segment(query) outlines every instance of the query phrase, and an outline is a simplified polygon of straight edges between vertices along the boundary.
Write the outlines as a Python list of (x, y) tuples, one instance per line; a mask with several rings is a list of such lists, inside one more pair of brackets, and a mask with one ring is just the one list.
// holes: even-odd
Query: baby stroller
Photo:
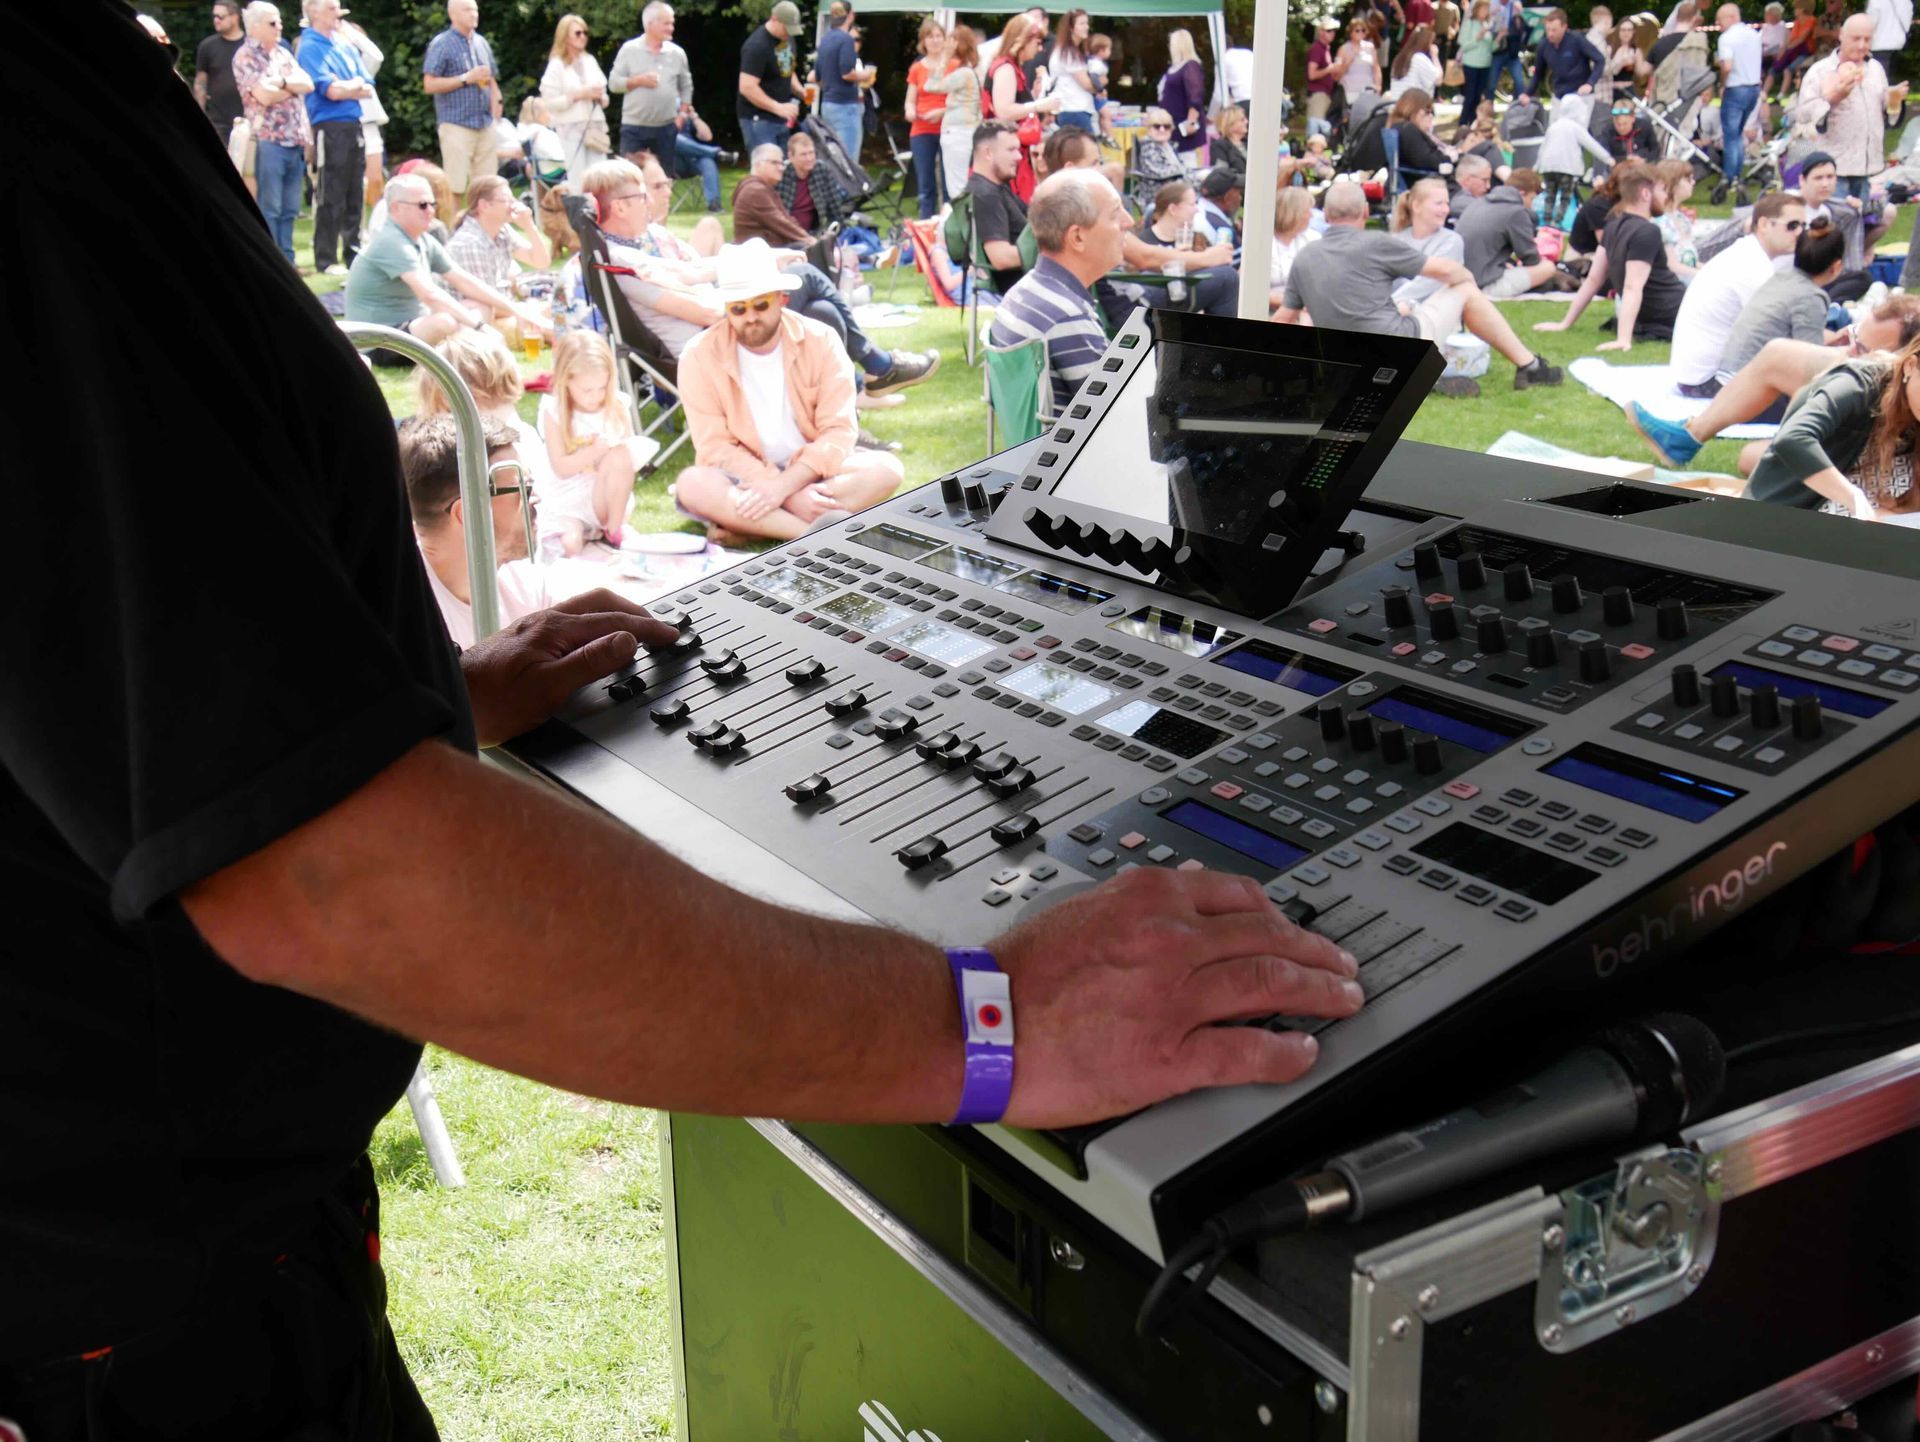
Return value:
[(1716, 156), (1700, 146), (1695, 138), (1699, 133), (1700, 113), (1704, 105), (1704, 98), (1713, 85), (1715, 75), (1710, 70), (1690, 67), (1682, 71), (1680, 87), (1672, 104), (1662, 109), (1639, 95), (1630, 95), (1638, 119), (1649, 123), (1661, 139), (1663, 159), (1689, 159), (1698, 175), (1721, 172)]
[(856, 158), (849, 156), (836, 133), (813, 115), (801, 121), (800, 129), (814, 140), (821, 162), (828, 167), (856, 208), (880, 203), (879, 198), (886, 187), (871, 178), (859, 165)]

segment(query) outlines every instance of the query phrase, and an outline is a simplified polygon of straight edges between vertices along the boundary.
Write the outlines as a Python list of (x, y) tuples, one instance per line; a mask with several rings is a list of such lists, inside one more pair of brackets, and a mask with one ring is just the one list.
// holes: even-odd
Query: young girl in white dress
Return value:
[(551, 389), (538, 408), (538, 427), (546, 449), (552, 479), (535, 485), (541, 554), (578, 555), (588, 542), (600, 537), (617, 548), (632, 494), (640, 447), (633, 444), (632, 428), (615, 384), (614, 357), (605, 339), (591, 332), (571, 331), (555, 344)]

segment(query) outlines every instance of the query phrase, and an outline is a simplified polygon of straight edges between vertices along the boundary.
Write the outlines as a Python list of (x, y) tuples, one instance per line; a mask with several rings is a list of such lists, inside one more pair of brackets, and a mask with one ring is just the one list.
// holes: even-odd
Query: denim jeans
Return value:
[(1727, 87), (1721, 98), (1722, 162), (1729, 184), (1738, 185), (1744, 161), (1744, 130), (1759, 101), (1760, 89), (1758, 85)]
[(940, 136), (937, 132), (930, 134), (914, 134), (910, 136), (910, 146), (918, 189), (919, 216), (923, 219), (932, 218), (938, 211), (944, 189), (944, 178)]
[(743, 140), (748, 153), (747, 160), (751, 164), (751, 151), (762, 144), (773, 144), (785, 151), (789, 130), (786, 121), (760, 110), (742, 122)]
[(863, 371), (872, 376), (883, 375), (892, 365), (892, 357), (887, 351), (875, 346), (858, 325), (851, 311), (832, 280), (823, 272), (809, 263), (788, 267), (787, 274), (800, 278), (801, 286), (789, 294), (789, 306), (801, 313), (826, 325), (842, 338), (848, 355)]
[(1463, 134), (1471, 127), (1477, 114), (1478, 101), (1492, 95), (1496, 76), (1491, 66), (1473, 67), (1462, 66), (1464, 80), (1459, 128), (1455, 135)]
[(704, 199), (710, 209), (720, 204), (721, 188), (717, 158), (721, 148), (701, 142), (681, 132), (675, 140), (676, 171), (681, 174), (698, 174), (701, 179)]
[(1071, 111), (1060, 111), (1055, 118), (1058, 125), (1071, 126), (1093, 135), (1097, 132), (1096, 120), (1093, 112)]
[(1513, 77), (1513, 93), (1516, 97), (1525, 90), (1528, 81), (1523, 56), (1519, 53), (1497, 54), (1487, 84), (1487, 95), (1493, 95), (1503, 74), (1511, 73)]
[(1869, 199), (1871, 190), (1871, 178), (1862, 174), (1861, 176), (1841, 176), (1837, 178), (1836, 195), (1842, 198), (1851, 196), (1857, 198), (1864, 203)]
[(268, 224), (274, 243), (290, 264), (295, 262), (293, 239), (294, 224), (301, 204), (305, 171), (304, 147), (262, 142), (257, 146), (255, 167), (259, 207)]
[(857, 166), (864, 134), (864, 105), (860, 102), (823, 102), (819, 105), (821, 118), (830, 130), (838, 137), (850, 160)]

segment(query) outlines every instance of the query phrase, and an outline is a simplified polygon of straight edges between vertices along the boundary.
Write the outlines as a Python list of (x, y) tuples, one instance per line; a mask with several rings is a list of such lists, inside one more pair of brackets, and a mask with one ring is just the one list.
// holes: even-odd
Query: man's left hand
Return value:
[(675, 629), (651, 618), (645, 609), (605, 589), (596, 589), (505, 625), (499, 632), (467, 649), (460, 657), (480, 745), (494, 746), (519, 735), (552, 716), (575, 690), (615, 671), (633, 659), (641, 645), (670, 643), (678, 634)]

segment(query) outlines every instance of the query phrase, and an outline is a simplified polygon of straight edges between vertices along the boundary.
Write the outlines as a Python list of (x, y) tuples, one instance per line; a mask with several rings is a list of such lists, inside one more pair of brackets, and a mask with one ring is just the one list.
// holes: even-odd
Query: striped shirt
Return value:
[(1060, 264), (1045, 255), (1000, 301), (990, 332), (991, 342), (1000, 347), (1038, 338), (1046, 344), (1055, 408), (1064, 408), (1082, 380), (1096, 369), (1105, 352), (1107, 339), (1100, 309), (1085, 286)]

